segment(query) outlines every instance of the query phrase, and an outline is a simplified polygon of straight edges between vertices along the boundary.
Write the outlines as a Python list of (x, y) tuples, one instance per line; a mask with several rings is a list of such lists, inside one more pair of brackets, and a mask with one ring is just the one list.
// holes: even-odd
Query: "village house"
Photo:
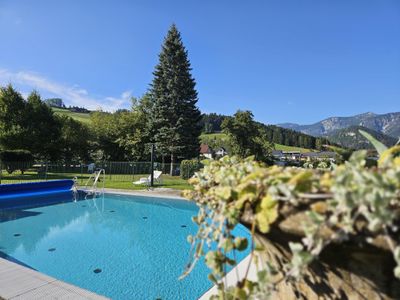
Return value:
[(200, 147), (200, 155), (204, 156), (205, 158), (212, 159), (213, 157), (213, 150), (206, 144), (201, 144)]

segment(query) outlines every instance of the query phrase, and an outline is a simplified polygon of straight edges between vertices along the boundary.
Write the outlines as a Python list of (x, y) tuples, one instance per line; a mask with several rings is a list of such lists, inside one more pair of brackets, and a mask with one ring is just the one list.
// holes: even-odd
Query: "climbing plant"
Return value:
[[(349, 161), (331, 171), (326, 170), (278, 167), (278, 166), (267, 167), (251, 158), (224, 157), (220, 160), (210, 162), (189, 181), (195, 188), (184, 193), (186, 197), (195, 201), (200, 208), (197, 216), (193, 220), (199, 226), (196, 234), (187, 238), (192, 245), (192, 258), (182, 277), (190, 273), (202, 256), (210, 269), (209, 279), (218, 286), (219, 294), (213, 298), (234, 299), (263, 299), (269, 296), (279, 282), (299, 279), (305, 272), (309, 264), (316, 259), (324, 248), (331, 243), (340, 243), (348, 240), (356, 235), (371, 244), (378, 235), (385, 238), (397, 265), (393, 271), (396, 277), (400, 279), (400, 253), (398, 225), (400, 218), (400, 145), (389, 149), (380, 147), (380, 157), (378, 167), (370, 168), (365, 167), (367, 153), (363, 151), (354, 152)], [(306, 221), (301, 225), (304, 237), (301, 241), (288, 242), (292, 257), (278, 272), (283, 275), (277, 279), (277, 270), (267, 262), (258, 272), (256, 281), (245, 278), (232, 287), (227, 287), (222, 279), (226, 274), (227, 267), (238, 264), (229, 253), (236, 251), (243, 251), (250, 247), (251, 258), (264, 249), (255, 243), (255, 233), (267, 234), (275, 223), (285, 216), (280, 212), (307, 206)], [(233, 234), (233, 229), (241, 222), (246, 223), (250, 229), (251, 239)], [(365, 224), (360, 227), (355, 224)]]

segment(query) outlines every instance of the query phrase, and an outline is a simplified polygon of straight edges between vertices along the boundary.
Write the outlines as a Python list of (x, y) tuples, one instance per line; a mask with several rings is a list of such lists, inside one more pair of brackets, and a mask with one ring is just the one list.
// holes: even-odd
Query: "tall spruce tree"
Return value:
[(199, 150), (199, 138), (201, 131), (199, 121), (202, 115), (196, 105), (198, 100), (198, 96), (195, 86), (195, 81), (191, 74), (191, 66), (188, 57), (188, 53), (182, 42), (180, 33), (174, 23), (169, 30), (162, 46), (161, 52), (159, 55), (159, 62), (153, 73), (154, 77), (151, 87), (151, 95), (153, 99), (153, 104), (150, 123), (150, 131), (157, 146), (159, 152), (169, 154), (171, 158), (171, 176), (173, 171), (173, 164), (177, 159), (188, 158), (192, 158), (198, 156)]

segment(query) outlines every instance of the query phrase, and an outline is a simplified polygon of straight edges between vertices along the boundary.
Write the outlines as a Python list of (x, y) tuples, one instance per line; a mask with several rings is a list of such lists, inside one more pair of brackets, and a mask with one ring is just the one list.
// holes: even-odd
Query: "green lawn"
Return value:
[[(216, 140), (221, 142), (221, 144), (226, 143), (228, 142), (229, 138), (226, 134), (222, 133), (212, 133), (210, 134), (202, 134), (200, 138), (202, 143), (209, 144), (211, 144), (212, 147)], [(274, 144), (274, 146), (275, 150), (290, 151), (299, 151), (303, 153), (312, 151), (314, 150), (299, 147), (289, 146), (278, 144)]]
[(314, 150), (299, 147), (289, 146), (279, 144), (275, 144), (275, 150), (290, 151), (300, 151), (301, 153), (310, 152)]
[(210, 134), (203, 133), (202, 135), (201, 133), (200, 139), (215, 139), (213, 138), (218, 139), (227, 140), (228, 138), (228, 136), (226, 134), (222, 133), (208, 133)]
[[(135, 190), (141, 190), (147, 188), (142, 185), (133, 185), (132, 181), (136, 181), (143, 177), (148, 177), (148, 174), (137, 175), (121, 174), (111, 175), (107, 174), (105, 178), (105, 187), (108, 188), (120, 189)], [(39, 181), (46, 179), (42, 176), (37, 174), (37, 172), (26, 172), (23, 176), (19, 171), (12, 174), (8, 174), (4, 171), (1, 175), (1, 184)], [(155, 187), (170, 188), (179, 190), (192, 189), (192, 186), (188, 184), (187, 180), (185, 180), (177, 176), (162, 175), (162, 184), (156, 184)], [(81, 187), (85, 185), (89, 177), (89, 174), (71, 173), (47, 173), (47, 180), (62, 179), (72, 179), (77, 176), (78, 183)], [(102, 187), (101, 183), (99, 183), (99, 187)]]
[(70, 117), (76, 120), (86, 124), (90, 123), (90, 114), (88, 113), (79, 113), (68, 111), (70, 110), (60, 108), (52, 107), (52, 110), (58, 115), (65, 115)]

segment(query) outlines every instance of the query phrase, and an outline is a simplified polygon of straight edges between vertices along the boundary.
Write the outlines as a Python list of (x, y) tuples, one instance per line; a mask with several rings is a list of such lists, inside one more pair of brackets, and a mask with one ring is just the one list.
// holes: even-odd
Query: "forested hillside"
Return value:
[(335, 131), (328, 136), (330, 141), (344, 147), (352, 149), (374, 149), (373, 145), (363, 136), (360, 134), (359, 130), (363, 130), (367, 132), (384, 144), (388, 146), (393, 146), (398, 140), (392, 137), (370, 129), (360, 126), (351, 126), (351, 127)]
[[(322, 145), (329, 144), (329, 142), (326, 138), (318, 137), (311, 136), (297, 131), (273, 125), (266, 125), (260, 122), (256, 122), (258, 126), (263, 127), (267, 140), (272, 143), (295, 147), (298, 147), (310, 149), (321, 149)], [(229, 116), (212, 113), (210, 114), (203, 114), (202, 117), (201, 124), (203, 129), (203, 133), (216, 133), (222, 131), (222, 124), (225, 119), (229, 117)]]

